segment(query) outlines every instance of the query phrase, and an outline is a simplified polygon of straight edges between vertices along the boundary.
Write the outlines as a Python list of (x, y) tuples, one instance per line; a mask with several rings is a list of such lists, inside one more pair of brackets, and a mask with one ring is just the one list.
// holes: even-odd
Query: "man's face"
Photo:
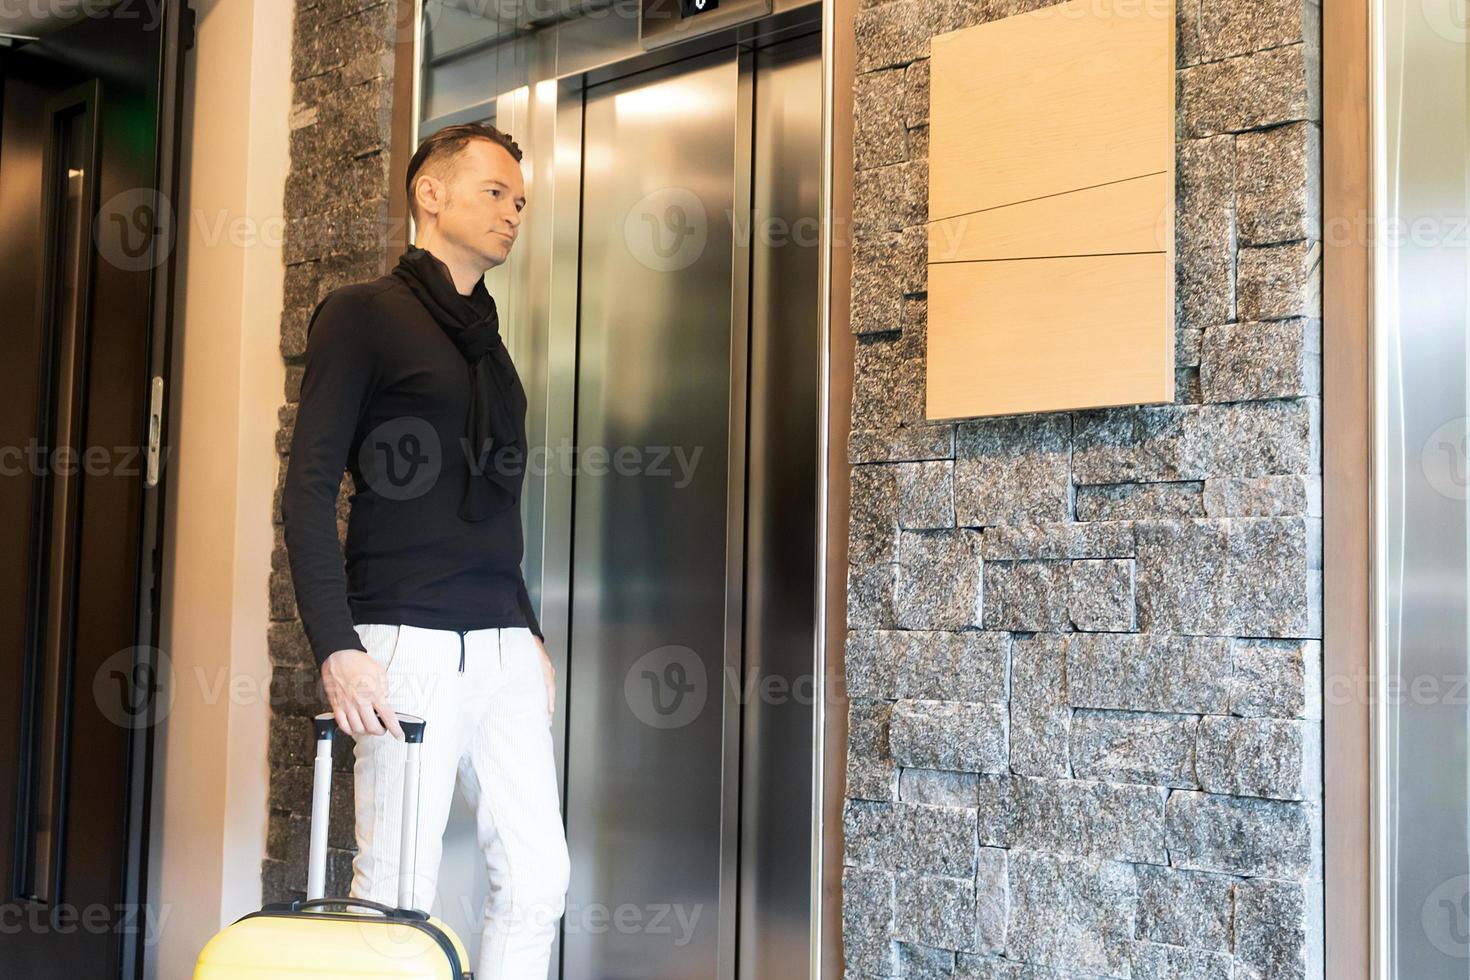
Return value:
[(521, 211), (525, 205), (524, 183), (519, 163), (502, 147), (488, 140), (478, 139), (469, 142), (454, 160), (447, 184), (447, 199), (438, 219), (439, 233), (451, 243), (483, 258), (488, 269), (497, 266), (506, 260), (518, 233)]

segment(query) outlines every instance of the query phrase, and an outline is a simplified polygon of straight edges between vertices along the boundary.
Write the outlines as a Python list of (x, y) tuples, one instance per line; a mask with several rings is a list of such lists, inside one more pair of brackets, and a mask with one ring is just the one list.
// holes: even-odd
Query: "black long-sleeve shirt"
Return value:
[[(400, 280), (387, 276), (371, 282), (338, 288), (322, 304), (308, 338), (302, 386), (282, 498), (285, 542), (300, 615), (317, 665), (339, 649), (364, 649), (353, 624), (392, 623), (453, 630), (526, 626), (543, 639), (522, 575), (523, 535), (519, 508), (512, 507), (474, 523), (459, 518), (457, 510), (470, 462), (463, 439), (471, 394), (470, 365), (424, 306)], [(350, 470), (354, 485), (344, 553), (337, 536), (335, 503), (344, 466)]]

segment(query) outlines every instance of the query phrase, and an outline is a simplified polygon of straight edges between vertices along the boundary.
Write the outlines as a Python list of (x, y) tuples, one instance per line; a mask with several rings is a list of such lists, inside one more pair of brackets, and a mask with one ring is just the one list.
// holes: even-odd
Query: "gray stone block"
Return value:
[(897, 465), (898, 523), (905, 529), (945, 529), (955, 527), (954, 504), (953, 462), (949, 460), (902, 463)]
[(842, 874), (843, 898), (842, 909), (845, 965), (850, 973), (881, 977), (897, 976), (897, 956), (891, 940), (893, 925), (895, 874), (882, 869), (846, 867)]
[(981, 847), (977, 854), (977, 871), (975, 876), (977, 935), (977, 949), (981, 951), (1000, 951), (1004, 949), (1009, 911), (1009, 898), (1008, 851), (999, 848)]
[(922, 336), (889, 333), (858, 338), (854, 354), (852, 429), (857, 430), (889, 430), (923, 418), (923, 390), (924, 352)]
[(921, 872), (946, 877), (972, 877), (976, 869), (977, 826), (975, 810), (950, 807), (914, 804), (849, 801), (844, 810), (844, 862), (849, 865)]
[(285, 226), (284, 261), (289, 264), (312, 260), (356, 254), (373, 247), (381, 248), (389, 226), (387, 197), (355, 200), (320, 213), (287, 218)]
[(1212, 0), (1201, 5), (1199, 36), (1202, 59), (1213, 61), (1296, 43), (1317, 41), (1316, 33), (1309, 33), (1311, 0)]
[(1243, 245), (1262, 245), (1321, 237), (1321, 155), (1319, 130), (1314, 123), (1301, 122), (1255, 132), (1243, 133), (1236, 139), (1238, 232)]
[(1011, 847), (1011, 831), (1017, 814), (1016, 781), (1015, 777), (982, 775), (976, 778), (974, 804), (976, 809), (978, 841), (982, 846), (1006, 848)]
[(887, 939), (891, 934), (894, 902), (895, 872), (878, 868), (845, 867), (842, 872), (844, 895), (842, 909), (845, 929), (860, 936), (880, 936)]
[(1174, 403), (1181, 405), (1194, 405), (1201, 404), (1203, 400), (1200, 392), (1199, 375), (1199, 367), (1175, 367), (1175, 394)]
[(949, 980), (953, 976), (957, 954), (952, 950), (924, 946), (908, 943), (898, 943), (899, 975), (907, 980)]
[(1288, 122), (1320, 119), (1320, 56), (1317, 49), (1298, 43), (1219, 61), (1210, 61), (1179, 71), (1178, 124), (1181, 138), (1198, 138), (1220, 133), (1243, 132)]
[(1073, 560), (1070, 564), (1070, 591), (1068, 613), (1071, 625), (1078, 631), (1132, 631), (1135, 627), (1134, 559)]
[(900, 941), (974, 952), (978, 946), (975, 885), (973, 879), (940, 877), (901, 872), (896, 879), (894, 937)]
[(970, 631), (959, 632), (908, 630), (860, 630), (849, 633), (846, 646), (846, 683), (849, 696), (894, 699), (903, 698), (1001, 703), (1007, 699), (1010, 640), (1009, 633)]
[(901, 531), (896, 613), (897, 624), (904, 629), (957, 629), (981, 625), (982, 594), (981, 587), (980, 533), (966, 528), (942, 531)]
[(1176, 353), (1176, 366), (1181, 367), (1197, 367), (1200, 361), (1202, 337), (1202, 328), (1186, 327), (1180, 327), (1176, 325), (1176, 335), (1175, 339)]
[(894, 626), (896, 621), (895, 596), (898, 568), (896, 564), (883, 563), (870, 565), (848, 565), (848, 627), (852, 629), (875, 628), (888, 628)]
[(1199, 480), (1217, 476), (1244, 477), (1319, 472), (1319, 408), (1314, 399), (1295, 402), (1270, 401), (1227, 404), (1154, 406), (1076, 413), (1072, 465), (1074, 481), (1080, 484)]
[(1282, 244), (1240, 249), (1237, 259), (1237, 292), (1238, 318), (1243, 321), (1271, 320), (1293, 317), (1319, 318), (1321, 314), (1320, 280), (1321, 272), (1321, 244), (1315, 241), (1302, 241)]
[(985, 561), (984, 566), (984, 581), (983, 626), (990, 630), (1039, 631), (1065, 630), (1070, 624), (1068, 610), (1070, 595), (1070, 561)]
[(1322, 517), (1321, 477), (1308, 475), (1293, 475), (1250, 478), (1222, 477), (1204, 481), (1204, 503), (1206, 515), (1213, 518), (1234, 517), (1280, 517), (1297, 516)]
[[(896, 232), (911, 226), (924, 224), (927, 220), (927, 195), (928, 169), (926, 160), (910, 160), (856, 172), (853, 184), (853, 232), (855, 236), (869, 235), (887, 231)], [(910, 0), (896, 0), (896, 4), (906, 4)]]
[(892, 761), (849, 755), (846, 762), (845, 775), (845, 794), (848, 799), (891, 802), (898, 799), (898, 769)]
[(267, 650), (272, 667), (304, 668), (316, 670), (316, 664), (303, 628), (299, 620), (289, 622), (273, 622), (267, 629)]
[(1138, 895), (1136, 911), (1137, 936), (1142, 940), (1227, 953), (1233, 948), (1234, 926), (1234, 886), (1239, 879), (1230, 876), (1144, 865), (1138, 867)]
[(1229, 709), (1231, 714), (1246, 717), (1271, 717), (1320, 719), (1322, 712), (1321, 661), (1321, 642), (1314, 640), (1283, 640), (1237, 639), (1232, 647), (1233, 673)]
[(914, 631), (910, 633), (912, 654), (899, 675), (895, 697), (1003, 704), (1009, 696), (1009, 667), (1012, 638), (1008, 631)]
[(1138, 551), (1136, 581), (1140, 628), (1146, 631), (1206, 635), (1246, 635), (1262, 637), (1311, 637), (1321, 635), (1320, 587), (1320, 520), (1290, 518), (1139, 523), (1137, 530)]
[(956, 955), (954, 951), (912, 943), (898, 942), (897, 948), (899, 975), (906, 980), (948, 980), (953, 974)]
[(893, 707), (891, 738), (893, 756), (899, 765), (970, 772), (1005, 773), (1007, 768), (1007, 710), (1005, 704), (976, 704), (942, 701), (900, 700)]
[(1200, 38), (1201, 0), (1176, 0), (1176, 67), (1181, 68), (1200, 62)]
[[(898, 282), (904, 296), (901, 312), (900, 326), (906, 333), (911, 330), (908, 302), (912, 294), (927, 294), (928, 226), (923, 223), (906, 227), (900, 232), (898, 250), (895, 256), (895, 264), (899, 274)], [(922, 157), (917, 162), (924, 162)]]
[(1193, 518), (1206, 516), (1203, 500), (1203, 482), (1198, 480), (1154, 483), (1128, 483), (1079, 486), (1075, 488), (1076, 517), (1079, 522)]
[(1321, 729), (1317, 722), (1286, 719), (1207, 716), (1201, 721), (1196, 752), (1196, 765), (1200, 786), (1207, 792), (1288, 800), (1316, 800), (1321, 796)]
[(1109, 977), (1129, 976), (1133, 935), (1133, 911), (1136, 882), (1133, 868), (1125, 864), (1017, 851), (1009, 859), (1010, 913), (1007, 931), (1007, 956), (1030, 964)]
[(1167, 791), (1161, 788), (1113, 784), (1075, 779), (1045, 779), (1016, 777), (1011, 785), (1009, 825), (1006, 835), (1010, 848), (1142, 863), (1168, 864), (1164, 830), (1164, 805)]
[(1253, 876), (1289, 878), (1314, 878), (1320, 876), (1320, 819), (1313, 806), (1305, 803), (1237, 797), (1178, 790), (1170, 794), (1166, 807), (1166, 832), (1171, 864), (1179, 868)]
[(1133, 948), (1132, 980), (1232, 980), (1233, 962), (1229, 954), (1143, 942)]
[(846, 796), (853, 799), (892, 801), (898, 798), (898, 769), (889, 746), (892, 703), (887, 701), (853, 698), (848, 704), (848, 742)]
[(1069, 774), (1068, 741), (1072, 713), (1068, 705), (1065, 675), (1067, 655), (1066, 638), (1056, 634), (1038, 634), (1032, 637), (1015, 639), (1012, 650), (1010, 721), (1010, 769), (1017, 774), (1041, 776), (1065, 776)]
[(956, 957), (956, 965), (952, 980), (1056, 980), (1053, 972), (1001, 957), (975, 954), (959, 953)]
[(911, 335), (927, 335), (927, 295), (905, 296), (903, 301), (901, 327), (904, 332)]
[(1203, 358), (1200, 370), (1201, 394), (1205, 401), (1222, 402), (1315, 396), (1321, 394), (1320, 320), (1292, 318), (1286, 320), (1213, 326), (1205, 331)]
[(898, 686), (900, 674), (912, 656), (913, 634), (904, 630), (849, 630), (845, 646), (845, 683), (847, 695), (852, 698), (871, 698), (894, 699), (898, 697)]
[(984, 778), (975, 773), (909, 768), (903, 768), (900, 772), (899, 785), (899, 799), (904, 802), (955, 807), (975, 808), (978, 804), (979, 782)]
[(854, 84), (854, 113), (855, 125), (853, 135), (855, 169), (861, 170), (902, 162), (905, 158), (905, 132), (904, 111), (905, 69), (895, 68), (858, 74)]
[(1136, 552), (1133, 525), (1127, 522), (1098, 521), (1085, 523), (1058, 523), (985, 528), (982, 539), (982, 555), (986, 562), (1001, 561), (1124, 558), (1133, 557)]
[(859, 11), (854, 22), (858, 73), (890, 66), (903, 65), (928, 55), (932, 13), (929, 9), (933, 5), (921, 0), (891, 0), (878, 6)]
[(1236, 236), (1235, 207), (1235, 137), (1223, 135), (1199, 140), (1188, 140), (1179, 144), (1176, 153), (1175, 279), (1176, 324), (1188, 328), (1233, 320)]
[(927, 159), (928, 155), (930, 129), (928, 125), (922, 125), (906, 131), (907, 158), (912, 160)]
[(910, 63), (904, 71), (904, 87), (902, 113), (904, 125), (910, 129), (927, 125), (929, 121), (930, 77), (930, 63), (928, 58)]
[(1035, 415), (971, 421), (959, 424), (956, 438), (955, 485), (956, 522), (965, 526), (978, 526), (1043, 523), (1068, 520), (1070, 508), (1070, 488), (1068, 479), (1070, 419), (1067, 415)]
[(1066, 638), (1067, 699), (1075, 707), (1187, 713), (1225, 712), (1230, 692), (1231, 666), (1230, 641), (1226, 638), (1133, 634), (1075, 634)]
[(1072, 771), (1080, 778), (1178, 788), (1198, 788), (1194, 767), (1195, 742), (1199, 723), (1197, 716), (1146, 712), (1084, 710), (1075, 711), (1072, 721), (1070, 751)]
[(1257, 879), (1239, 883), (1235, 891), (1237, 977), (1241, 980), (1319, 980), (1323, 977), (1322, 946), (1321, 887), (1315, 884), (1307, 885), (1297, 882)]
[(849, 437), (849, 463), (856, 464), (890, 461), (905, 461), (952, 458), (954, 450), (954, 425), (949, 423), (894, 426), (854, 430)]
[[(850, 332), (860, 338), (900, 330), (903, 292), (900, 283), (890, 275), (886, 263), (873, 260), (865, 260), (861, 249), (856, 242), (853, 251), (853, 264), (850, 283), (851, 309), (849, 320)], [(875, 238), (868, 248), (873, 254), (880, 254), (884, 244), (883, 238)], [(889, 252), (896, 249), (900, 237), (896, 234), (888, 234)]]
[(891, 563), (898, 560), (899, 506), (898, 476), (901, 466), (888, 464), (853, 466), (849, 481), (850, 505), (848, 559), (851, 564)]

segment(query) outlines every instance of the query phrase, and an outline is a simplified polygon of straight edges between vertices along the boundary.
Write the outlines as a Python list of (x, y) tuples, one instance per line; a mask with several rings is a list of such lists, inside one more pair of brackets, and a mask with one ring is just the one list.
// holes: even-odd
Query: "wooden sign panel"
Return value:
[(928, 280), (927, 416), (933, 420), (1172, 401), (1174, 397), (1174, 6), (1172, 0), (1075, 0), (934, 37), (931, 42)]

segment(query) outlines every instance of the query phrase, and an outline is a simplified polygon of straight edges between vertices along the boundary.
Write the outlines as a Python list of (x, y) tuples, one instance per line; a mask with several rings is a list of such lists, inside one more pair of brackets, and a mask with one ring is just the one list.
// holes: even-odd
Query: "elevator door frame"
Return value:
[[(488, 286), (501, 302), (507, 342), (531, 396), (527, 429), (549, 449), (545, 477), (527, 480), (525, 573), (548, 633), (547, 646), (557, 673), (557, 709), (553, 724), (561, 799), (567, 800), (567, 706), (571, 604), (573, 480), (567, 448), (575, 445), (584, 107), (587, 89), (647, 72), (678, 71), (680, 63), (720, 50), (736, 49), (740, 87), (737, 110), (735, 199), (749, 207), (752, 199), (753, 82), (756, 50), (821, 33), (821, 22), (810, 7), (797, 16), (775, 17), (564, 77), (529, 83), (466, 111), (423, 123), (420, 135), (453, 121), (490, 118), (529, 147), (527, 182), (532, 203), (522, 238), (538, 245), (488, 274)], [(748, 328), (733, 331), (727, 549), (725, 665), (741, 675), (743, 648), (746, 411), (751, 281), (750, 243), (737, 238), (732, 247), (732, 319)], [(741, 703), (739, 686), (721, 682), (725, 788), (721, 807), (728, 830), (721, 833), (719, 976), (737, 976), (739, 889)], [(813, 643), (814, 689), (813, 790), (807, 811), (813, 869), (808, 927), (811, 976), (817, 976), (820, 950), (820, 788), (822, 777), (822, 618), (818, 612)], [(820, 482), (821, 459), (813, 457), (819, 506), (825, 489)], [(825, 451), (818, 421), (818, 445)], [(818, 587), (823, 579), (818, 556)]]

